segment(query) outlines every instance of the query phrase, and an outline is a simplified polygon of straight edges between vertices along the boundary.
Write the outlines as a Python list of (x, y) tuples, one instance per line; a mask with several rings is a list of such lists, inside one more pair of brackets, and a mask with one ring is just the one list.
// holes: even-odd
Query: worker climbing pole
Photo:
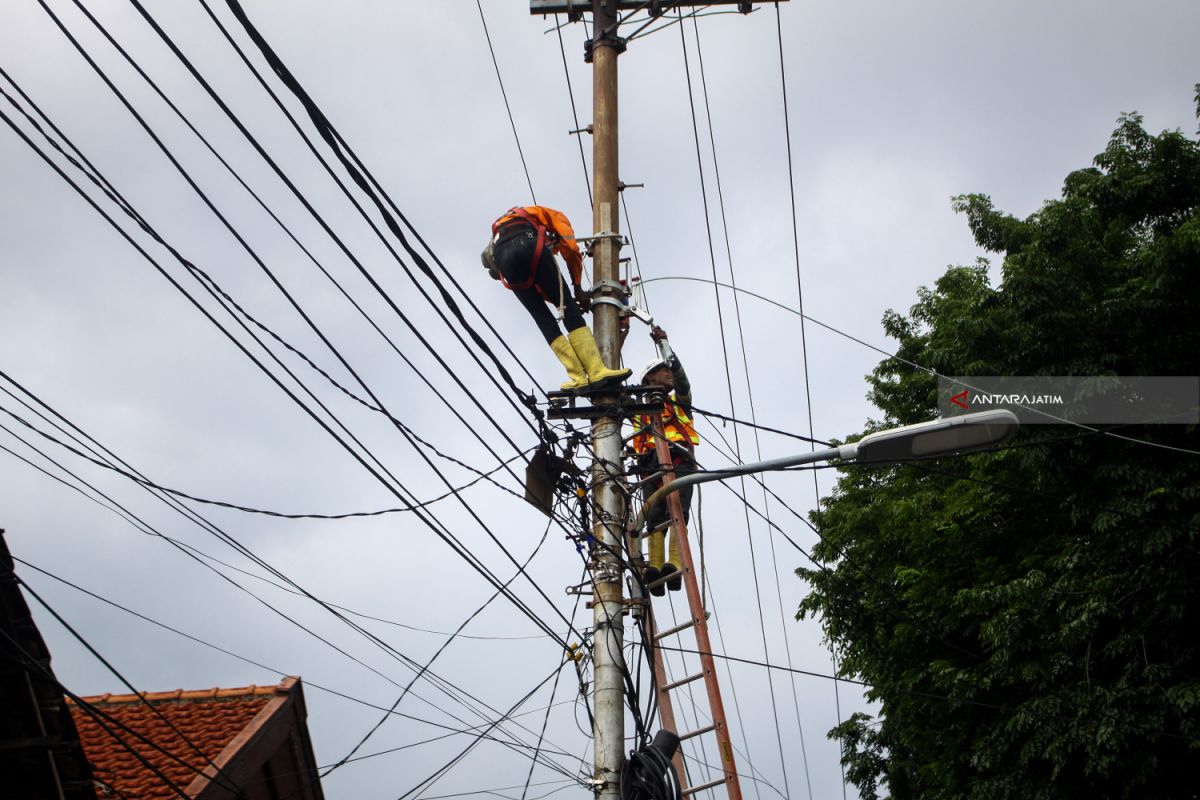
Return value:
[[(566, 370), (569, 380), (562, 385), (563, 390), (574, 391), (598, 387), (628, 377), (630, 369), (610, 369), (603, 363), (594, 338), (581, 313), (589, 309), (590, 300), (581, 287), (582, 259), (570, 221), (561, 211), (541, 206), (513, 207), (492, 224), (492, 235), (481, 256), (483, 264), (490, 274), (512, 292), (529, 312), (555, 355)], [(554, 259), (554, 253), (561, 255), (567, 263), (572, 282), (572, 292), (568, 294), (561, 272)], [(548, 303), (555, 306), (567, 332), (564, 336), (555, 317), (547, 307)]]
[[(690, 416), (692, 404), (690, 383), (679, 359), (672, 350), (666, 332), (656, 325), (650, 332), (660, 354), (644, 367), (638, 377), (639, 384), (661, 387), (667, 395), (661, 408), (652, 413), (639, 414), (633, 418), (635, 429), (631, 443), (636, 459), (634, 472), (639, 476), (643, 500), (662, 486), (666, 467), (660, 464), (655, 428), (660, 429), (665, 438), (674, 477), (681, 477), (696, 470), (694, 449), (701, 441)], [(665, 586), (675, 592), (681, 588), (679, 539), (678, 530), (670, 536), (669, 554), (665, 552), (666, 535), (671, 526), (671, 517), (666, 503), (655, 505), (647, 517), (645, 537), (648, 541), (649, 561), (644, 573), (644, 582), (653, 585), (651, 592), (655, 597), (664, 594), (664, 584), (657, 579), (667, 578)], [(691, 486), (679, 492), (684, 522), (690, 518)]]

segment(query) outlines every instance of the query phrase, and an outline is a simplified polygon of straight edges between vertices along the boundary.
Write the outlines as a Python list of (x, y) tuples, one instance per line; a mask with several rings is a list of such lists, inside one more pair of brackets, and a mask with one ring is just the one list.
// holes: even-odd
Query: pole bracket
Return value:
[(594, 51), (597, 46), (606, 47), (611, 47), (614, 51), (618, 55), (624, 52), (627, 46), (627, 42), (625, 38), (613, 33), (608, 33), (597, 40), (589, 39), (584, 42), (584, 59), (586, 63), (593, 63)]

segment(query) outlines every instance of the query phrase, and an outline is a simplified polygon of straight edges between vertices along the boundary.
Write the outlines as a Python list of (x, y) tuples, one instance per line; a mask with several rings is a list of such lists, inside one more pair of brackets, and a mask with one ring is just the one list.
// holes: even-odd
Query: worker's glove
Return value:
[(590, 295), (581, 288), (578, 284), (573, 287), (574, 295), (576, 302), (582, 311), (586, 313), (591, 311), (591, 306)]

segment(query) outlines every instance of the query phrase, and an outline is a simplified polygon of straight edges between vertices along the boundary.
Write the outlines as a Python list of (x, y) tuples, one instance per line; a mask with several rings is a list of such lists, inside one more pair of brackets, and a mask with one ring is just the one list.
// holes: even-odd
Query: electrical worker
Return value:
[[(641, 384), (662, 386), (668, 393), (660, 417), (664, 435), (668, 443), (676, 479), (696, 470), (694, 448), (701, 442), (690, 416), (692, 406), (691, 387), (681, 363), (669, 345), (667, 333), (656, 325), (650, 332), (659, 350), (659, 356), (644, 367), (638, 380)], [(668, 503), (665, 499), (649, 511), (646, 523), (649, 556), (644, 578), (646, 584), (673, 574), (666, 584), (673, 592), (681, 588), (678, 532), (672, 533), (668, 558), (664, 552), (667, 529), (671, 522)], [(643, 502), (663, 484), (661, 470), (654, 437), (650, 429), (652, 415), (640, 415), (634, 418), (635, 433), (631, 444), (637, 458), (637, 474), (654, 476), (642, 484)], [(689, 520), (693, 486), (688, 486), (678, 491), (685, 523)], [(664, 589), (661, 585), (650, 590), (656, 596), (664, 595)]]
[[(562, 212), (543, 206), (513, 207), (493, 223), (491, 241), (481, 257), (490, 274), (513, 292), (532, 317), (555, 355), (566, 370), (569, 380), (561, 386), (563, 390), (575, 391), (625, 379), (632, 372), (628, 368), (610, 369), (603, 362), (592, 333), (581, 314), (590, 309), (590, 303), (580, 284), (583, 264), (571, 224)], [(571, 277), (573, 294), (568, 292), (553, 253), (558, 253), (566, 261)], [(560, 331), (558, 320), (546, 304), (555, 305), (566, 329), (566, 336)]]

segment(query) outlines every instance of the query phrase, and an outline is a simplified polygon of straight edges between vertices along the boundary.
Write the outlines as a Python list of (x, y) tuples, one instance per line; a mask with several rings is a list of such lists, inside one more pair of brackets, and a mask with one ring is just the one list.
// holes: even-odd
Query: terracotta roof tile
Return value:
[[(183, 789), (246, 727), (277, 693), (286, 694), (296, 679), (287, 679), (278, 686), (253, 686), (225, 689), (217, 688), (193, 691), (177, 690), (136, 694), (107, 694), (82, 698), (84, 702), (102, 712), (98, 720), (73, 701), (69, 704), (86, 756), (93, 766), (98, 797), (124, 797), (134, 800), (180, 797), (155, 770)], [(106, 731), (104, 725), (113, 730), (125, 744)], [(111, 787), (111, 794), (104, 794), (101, 783)], [(143, 764), (138, 756), (153, 765), (153, 770)]]

